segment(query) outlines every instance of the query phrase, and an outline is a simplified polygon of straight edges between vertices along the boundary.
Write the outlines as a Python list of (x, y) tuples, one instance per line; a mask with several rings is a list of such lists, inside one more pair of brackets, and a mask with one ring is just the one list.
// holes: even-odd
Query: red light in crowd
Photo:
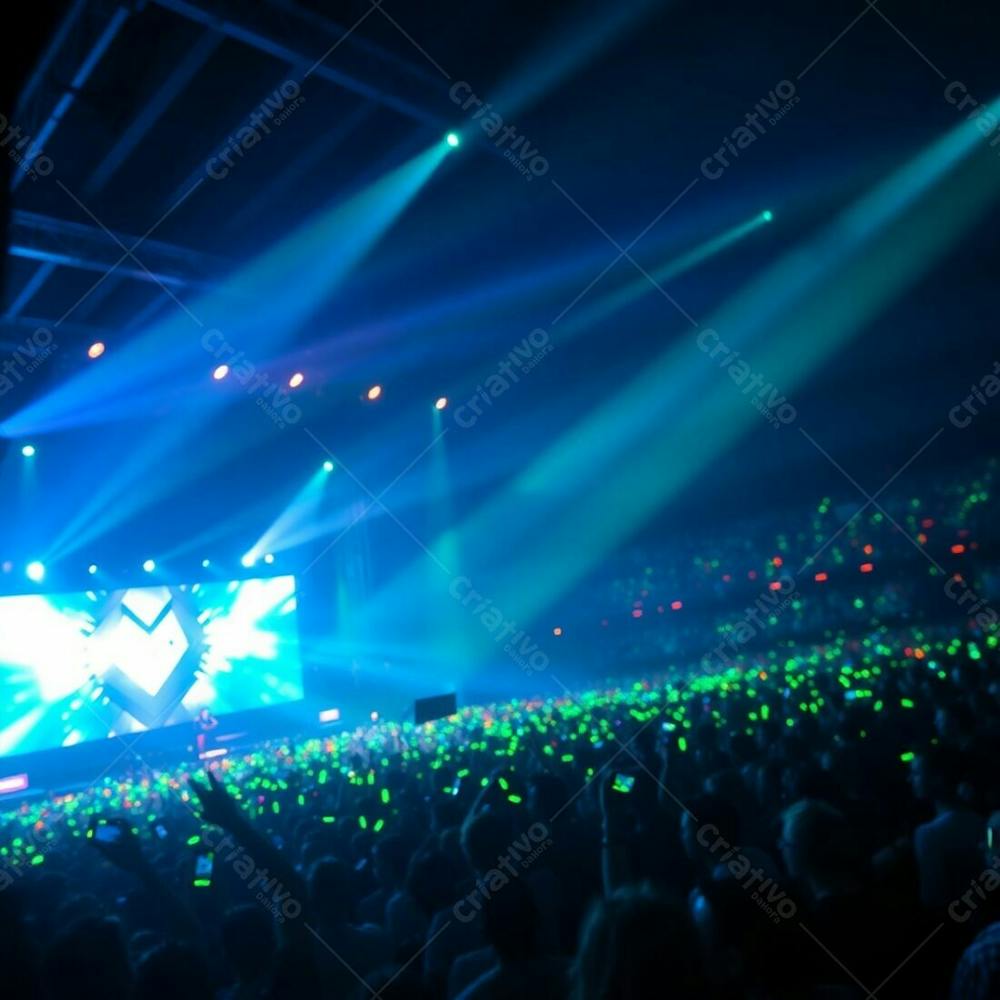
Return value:
[(866, 544), (863, 548), (863, 552), (867, 555), (871, 555), (873, 551), (873, 546), (870, 544)]
[(757, 574), (756, 570), (750, 570), (748, 573), (748, 578), (752, 580), (754, 580), (757, 578)]
[(927, 535), (922, 532), (917, 535), (917, 539), (920, 544), (926, 544), (927, 540)]
[(861, 564), (859, 568), (861, 573), (871, 573), (874, 568), (873, 563), (869, 562)]
[(935, 522), (932, 518), (924, 518), (921, 522), (921, 527), (925, 529), (929, 529), (933, 527)]
[(965, 544), (958, 543), (951, 546), (951, 553), (956, 555), (965, 553)]
[(780, 568), (783, 564), (783, 559), (779, 556), (775, 556), (772, 560), (772, 564), (776, 567)]
[(817, 582), (826, 582), (828, 579), (828, 574), (825, 572), (819, 572), (815, 574), (814, 579)]
[(730, 583), (732, 578), (730, 574), (726, 573), (727, 574), (723, 574), (722, 578), (723, 582)]
[(963, 578), (961, 574), (960, 573), (957, 573), (953, 574), (953, 579), (957, 582), (963, 582)]
[(771, 581), (768, 586), (771, 591), (777, 591), (781, 589), (782, 585), (781, 581)]
[(678, 611), (684, 606), (680, 600), (676, 600), (672, 602), (670, 606), (673, 611)]
[(634, 608), (631, 613), (633, 618), (637, 619), (642, 617), (643, 613), (641, 608)]
[(557, 626), (553, 628), (553, 635), (558, 637), (563, 634), (562, 628)]

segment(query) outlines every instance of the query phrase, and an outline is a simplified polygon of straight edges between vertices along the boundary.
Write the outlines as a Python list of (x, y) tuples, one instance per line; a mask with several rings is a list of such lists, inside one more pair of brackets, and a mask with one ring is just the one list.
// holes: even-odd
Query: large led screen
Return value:
[(295, 578), (284, 577), (48, 595), (0, 597), (0, 755), (21, 754), (194, 721), (204, 708), (213, 716), (287, 703), (303, 697), (297, 625)]

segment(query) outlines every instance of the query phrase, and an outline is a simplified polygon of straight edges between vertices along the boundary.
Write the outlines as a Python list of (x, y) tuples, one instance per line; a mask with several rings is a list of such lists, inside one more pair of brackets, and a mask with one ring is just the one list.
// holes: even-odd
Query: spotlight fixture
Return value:
[(206, 569), (210, 567), (210, 560), (206, 558), (207, 559), (203, 559), (201, 564), (202, 568)]
[(26, 458), (33, 458), (36, 454), (36, 450), (35, 445), (27, 444), (22, 447), (21, 452), (22, 456)]
[(147, 573), (152, 573), (156, 570), (156, 565), (155, 561), (151, 559), (146, 559), (142, 565), (143, 570)]
[(91, 360), (95, 360), (101, 357), (105, 353), (106, 345), (102, 342), (99, 341), (94, 343), (88, 348), (87, 355)]
[(334, 472), (334, 464), (330, 459), (324, 462), (322, 467), (325, 472), (330, 473)]
[(29, 580), (33, 582), (39, 583), (44, 580), (46, 571), (44, 564), (39, 561), (31, 561), (26, 568), (26, 574)]
[(241, 557), (241, 565), (245, 568), (252, 568), (256, 562), (256, 555), (252, 551), (245, 554)]
[(369, 401), (374, 401), (381, 397), (382, 391), (382, 387), (380, 384), (376, 384), (369, 388), (366, 395)]
[(230, 370), (228, 365), (222, 364), (215, 368), (212, 376), (214, 380), (219, 381), (225, 379), (228, 375)]
[(91, 564), (88, 568), (88, 573), (93, 576), (97, 574), (98, 570), (98, 566), (95, 564)]
[(774, 216), (772, 211), (768, 209), (769, 210), (764, 210), (761, 214), (761, 218), (766, 222), (772, 221)]
[(304, 374), (300, 372), (296, 372), (291, 377), (288, 384), (290, 388), (295, 389), (301, 386), (305, 380)]
[(460, 138), (456, 132), (449, 132), (446, 136), (445, 140), (448, 146), (452, 148), (457, 148), (460, 144)]
[(435, 409), (439, 411), (445, 409), (448, 404), (448, 399), (444, 396), (440, 396), (436, 401), (434, 405)]
[(264, 562), (269, 565), (273, 564), (275, 560), (275, 556), (271, 553), (267, 553), (264, 557)]

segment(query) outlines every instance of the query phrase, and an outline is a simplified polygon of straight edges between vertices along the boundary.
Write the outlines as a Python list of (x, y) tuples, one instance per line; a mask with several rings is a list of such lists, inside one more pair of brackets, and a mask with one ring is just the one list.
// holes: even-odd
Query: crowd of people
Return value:
[(423, 725), (383, 723), (333, 737), (272, 742), (197, 769), (147, 769), (140, 742), (122, 751), (129, 772), (107, 774), (80, 791), (24, 801), (0, 817), (0, 947), (10, 996), (200, 997), (572, 998), (929, 996), (988, 997), (1000, 991), (1000, 862), (993, 855), (1000, 802), (990, 770), (1000, 741), (1000, 682), (995, 678), (998, 638), (967, 628), (897, 630), (884, 625), (861, 635), (842, 630), (818, 645), (781, 640), (760, 653), (737, 652), (732, 666), (543, 700), (462, 709), (459, 715)]

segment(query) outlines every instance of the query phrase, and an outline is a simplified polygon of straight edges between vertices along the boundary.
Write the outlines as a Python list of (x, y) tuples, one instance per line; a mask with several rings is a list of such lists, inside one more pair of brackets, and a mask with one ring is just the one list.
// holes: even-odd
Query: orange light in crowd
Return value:
[(563, 629), (557, 626), (553, 628), (553, 635), (557, 637), (563, 635)]
[(819, 572), (815, 574), (814, 579), (817, 582), (826, 582), (828, 579), (828, 574), (825, 572)]
[(382, 394), (382, 389), (381, 385), (377, 384), (369, 388), (366, 395), (368, 400), (371, 401), (377, 400)]
[(963, 554), (965, 551), (965, 544), (958, 543), (951, 546), (951, 550), (952, 554)]
[(772, 560), (772, 564), (776, 567), (780, 568), (783, 564), (783, 559), (779, 556), (775, 556)]
[(863, 553), (870, 556), (873, 552), (873, 546), (870, 544), (866, 544), (863, 548)]
[(861, 564), (859, 568), (861, 573), (871, 573), (874, 568), (873, 563), (869, 562)]
[(106, 347), (103, 342), (94, 342), (88, 349), (88, 357), (93, 360), (99, 358), (105, 353)]
[(682, 609), (683, 605), (680, 600), (676, 600), (672, 602), (670, 606), (673, 611), (677, 611)]

